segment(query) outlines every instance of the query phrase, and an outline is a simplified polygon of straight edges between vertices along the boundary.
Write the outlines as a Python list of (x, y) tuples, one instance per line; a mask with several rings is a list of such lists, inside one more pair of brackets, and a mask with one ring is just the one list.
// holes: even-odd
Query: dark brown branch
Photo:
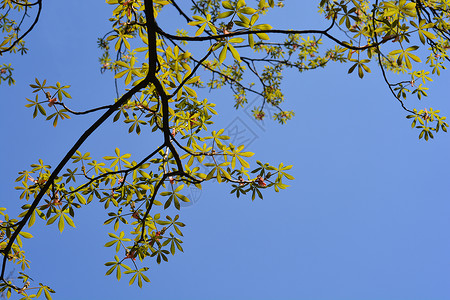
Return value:
[(185, 18), (187, 22), (191, 22), (193, 20), (185, 14), (183, 10), (179, 7), (175, 1), (176, 0), (171, 0), (172, 5), (174, 6), (179, 13), (181, 15)]
[(87, 114), (101, 110), (108, 109), (109, 109), (113, 106), (112, 105), (108, 105), (95, 108), (86, 111), (82, 111), (80, 112), (74, 111), (68, 108), (64, 103), (60, 102), (56, 102), (53, 104), (58, 105), (60, 105), (61, 106), (70, 113), (76, 115), (82, 115)]
[(158, 27), (158, 33), (166, 37), (171, 38), (175, 40), (192, 41), (197, 41), (218, 40), (230, 37), (237, 36), (252, 34), (263, 33), (288, 34), (321, 34), (334, 41), (339, 45), (348, 49), (355, 50), (363, 50), (376, 47), (387, 42), (389, 40), (395, 38), (386, 39), (378, 43), (367, 45), (360, 47), (354, 46), (347, 43), (339, 40), (330, 34), (325, 30), (273, 30), (275, 29), (267, 30), (245, 30), (211, 36), (201, 36), (197, 37), (181, 36), (177, 36), (167, 33)]
[(13, 3), (17, 5), (29, 7), (32, 6), (39, 4), (39, 2), (43, 1), (42, 0), (38, 0), (37, 2), (29, 4), (21, 3), (17, 2), (13, 0), (9, 0)]
[[(404, 103), (395, 93), (387, 77), (386, 73), (382, 64), (381, 53), (379, 46), (377, 34), (374, 34), (375, 40), (375, 44), (377, 49), (378, 61), (382, 74), (383, 77), (389, 89), (395, 98), (399, 101), (401, 105), (404, 110), (416, 115), (416, 113), (407, 108)], [(375, 22), (375, 18), (376, 8), (378, 5), (378, 0), (376, 0), (376, 3), (373, 10), (373, 27), (376, 28)]]
[[(10, 51), (13, 47), (27, 35), (32, 31), (34, 27), (37, 23), (39, 19), (42, 8), (42, 0), (40, 0), (37, 2), (38, 6), (38, 11), (36, 17), (34, 21), (28, 30), (21, 36), (11, 44), (11, 46), (4, 50), (2, 50), (0, 51), (0, 55), (3, 53)], [(2, 273), (3, 275), (3, 272)]]

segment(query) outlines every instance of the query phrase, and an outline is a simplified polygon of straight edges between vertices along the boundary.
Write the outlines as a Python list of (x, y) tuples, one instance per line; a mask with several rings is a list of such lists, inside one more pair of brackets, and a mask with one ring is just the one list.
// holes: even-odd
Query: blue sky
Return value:
[[(295, 179), (289, 189), (280, 193), (267, 192), (262, 201), (243, 197), (237, 199), (229, 194), (230, 186), (207, 183), (194, 204), (183, 208), (180, 213), (185, 224), (184, 253), (169, 258), (169, 262), (159, 265), (149, 262), (151, 283), (140, 289), (136, 286), (129, 287), (127, 281), (104, 276), (107, 269), (103, 264), (114, 256), (114, 251), (104, 247), (109, 229), (102, 225), (106, 215), (100, 204), (92, 203), (78, 211), (75, 221), (77, 229), (69, 228), (60, 234), (55, 226), (36, 225), (29, 231), (36, 237), (26, 243), (26, 250), (32, 263), (31, 276), (57, 290), (56, 299), (122, 299), (126, 298), (161, 299), (449, 299), (450, 257), (449, 229), (450, 195), (448, 180), (450, 142), (448, 134), (438, 134), (432, 142), (418, 141), (418, 132), (412, 129), (401, 108), (386, 87), (376, 66), (372, 66), (372, 72), (361, 81), (355, 74), (347, 75), (348, 65), (331, 65), (326, 69), (303, 73), (287, 72), (283, 83), (286, 95), (286, 106), (296, 111), (296, 118), (283, 127), (273, 122), (255, 123), (244, 110), (234, 111), (232, 94), (225, 90), (203, 95), (217, 104), (222, 117), (215, 119), (217, 128), (245, 128), (238, 138), (252, 137), (249, 150), (256, 153), (255, 158), (265, 162), (292, 164)], [(1, 176), (0, 205), (14, 213), (23, 203), (14, 189), (16, 174), (41, 158), (48, 164), (56, 165), (68, 149), (96, 116), (74, 117), (55, 128), (40, 118), (32, 120), (32, 112), (24, 107), (27, 98), (33, 97), (29, 85), (36, 78), (71, 85), (72, 107), (82, 109), (112, 103), (114, 96), (114, 86), (110, 75), (100, 75), (96, 39), (109, 30), (107, 19), (111, 16), (111, 9), (101, 1), (46, 1), (40, 22), (27, 41), (30, 52), (25, 57), (3, 55), (0, 62), (14, 62), (17, 84), (12, 87), (0, 85), (2, 142), (0, 150)], [(116, 147), (138, 158), (154, 148), (154, 136), (148, 132), (138, 136), (127, 134), (127, 128), (107, 122), (81, 149), (97, 157), (111, 155)], [(313, 5), (295, 1), (286, 1), (286, 6), (271, 23), (275, 28), (322, 28), (326, 26)], [(434, 107), (448, 114), (450, 110), (447, 87), (450, 77), (445, 73), (430, 85), (429, 98), (420, 102), (412, 98), (407, 102), (413, 107)]]

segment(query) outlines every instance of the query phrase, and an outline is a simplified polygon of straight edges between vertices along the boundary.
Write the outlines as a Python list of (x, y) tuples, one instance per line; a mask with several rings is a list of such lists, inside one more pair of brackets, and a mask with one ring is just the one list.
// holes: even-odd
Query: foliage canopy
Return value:
[[(283, 124), (293, 117), (295, 112), (283, 109), (284, 96), (281, 87), (284, 69), (294, 69), (300, 72), (326, 67), (331, 61), (349, 64), (348, 73), (355, 73), (361, 79), (374, 68), (379, 69), (392, 95), (406, 112), (406, 116), (419, 131), (419, 138), (428, 140), (440, 131), (446, 132), (448, 125), (439, 110), (431, 108), (409, 108), (406, 99), (427, 97), (427, 84), (444, 69), (448, 61), (450, 4), (446, 0), (344, 1), (321, 0), (318, 4), (319, 12), (325, 19), (325, 29), (275, 29), (264, 21), (274, 9), (282, 9), (284, 2), (271, 0), (224, 1), (212, 0), (180, 1), (170, 0), (106, 0), (113, 10), (110, 31), (97, 40), (101, 50), (100, 67), (102, 72), (112, 72), (117, 82), (117, 97), (108, 105), (77, 112), (71, 108), (70, 85), (58, 83), (50, 84), (44, 79), (35, 78), (26, 106), (32, 110), (33, 118), (43, 117), (56, 127), (58, 123), (73, 116), (103, 113), (76, 142), (54, 169), (41, 160), (20, 172), (17, 181), (21, 199), (27, 201), (21, 214), (15, 218), (10, 217), (4, 208), (0, 208), (0, 248), (2, 255), (0, 291), (9, 297), (17, 292), (26, 299), (43, 295), (49, 300), (54, 291), (45, 284), (34, 285), (25, 271), (29, 266), (21, 240), (33, 237), (23, 229), (41, 219), (48, 225), (55, 223), (62, 233), (66, 225), (74, 226), (75, 210), (94, 201), (102, 202), (109, 215), (104, 223), (114, 228), (105, 247), (112, 247), (112, 258), (106, 263), (107, 275), (114, 274), (119, 281), (124, 274), (131, 284), (141, 285), (150, 281), (146, 274), (148, 260), (155, 259), (158, 264), (182, 250), (183, 226), (179, 214), (163, 216), (163, 210), (172, 208), (179, 211), (182, 202), (190, 202), (185, 189), (194, 186), (199, 189), (207, 181), (230, 184), (232, 194), (262, 198), (264, 189), (272, 188), (277, 192), (288, 187), (287, 180), (295, 179), (288, 173), (292, 166), (281, 163), (272, 165), (258, 161), (251, 167), (253, 153), (246, 151), (244, 145), (232, 145), (223, 130), (209, 131), (216, 113), (214, 103), (198, 97), (197, 92), (200, 88), (219, 89), (226, 86), (234, 92), (234, 105), (237, 109), (246, 105), (249, 95), (260, 95), (261, 104), (253, 109), (253, 116), (260, 121), (266, 117), (268, 107), (277, 109), (270, 117)], [(78, 150), (86, 139), (108, 118), (125, 123), (130, 134), (139, 134), (144, 130), (151, 130), (162, 141), (146, 156), (132, 161), (131, 155), (116, 148), (113, 154), (98, 159)], [(0, 43), (0, 55), (26, 54), (26, 37), (38, 22), (43, 0), (2, 0), (0, 17), (3, 39)], [(173, 34), (161, 27), (158, 18), (174, 8), (176, 12), (178, 30)], [(8, 62), (0, 65), (0, 83), (11, 85), (15, 83), (13, 66)], [(13, 278), (6, 278), (5, 272), (8, 261), (21, 265), (22, 272)], [(26, 24), (27, 16), (33, 13), (32, 23)], [(70, 161), (74, 169), (65, 167)]]

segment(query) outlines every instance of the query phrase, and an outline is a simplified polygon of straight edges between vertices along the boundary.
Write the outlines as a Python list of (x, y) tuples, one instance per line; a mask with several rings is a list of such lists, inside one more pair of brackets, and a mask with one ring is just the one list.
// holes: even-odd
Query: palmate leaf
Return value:
[(421, 63), (421, 59), (410, 51), (416, 51), (420, 47), (416, 46), (411, 46), (404, 50), (403, 49), (395, 50), (390, 52), (390, 55), (394, 55), (392, 56), (398, 55), (397, 62), (398, 65), (402, 65), (404, 61), (407, 68), (411, 70), (412, 69), (412, 65), (410, 59), (415, 60), (413, 61)]
[(45, 110), (39, 102), (38, 99), (38, 95), (36, 95), (34, 101), (27, 98), (25, 99), (31, 103), (25, 105), (26, 108), (34, 107), (33, 116), (33, 118), (37, 117), (37, 116), (39, 113), (44, 116), (46, 116), (46, 112)]
[[(357, 66), (358, 70), (358, 76), (362, 79), (364, 76), (364, 71), (368, 73), (372, 73), (371, 72), (370, 68), (365, 64), (371, 61), (367, 59), (363, 59), (365, 60), (355, 61), (357, 62), (353, 64), (348, 71), (348, 74), (350, 74), (354, 71)], [(353, 59), (352, 61), (354, 61)]]
[(63, 110), (59, 110), (52, 114), (47, 117), (46, 120), (50, 120), (53, 119), (53, 126), (56, 127), (59, 118), (62, 120), (66, 119), (70, 119), (70, 116), (66, 113), (69, 112), (65, 109), (61, 109)]
[(103, 159), (108, 160), (113, 160), (113, 161), (110, 166), (111, 168), (115, 166), (117, 163), (122, 162), (129, 165), (130, 164), (126, 159), (131, 157), (131, 154), (128, 153), (121, 156), (120, 154), (120, 150), (119, 148), (115, 148), (115, 152), (116, 156), (107, 156), (103, 157)]

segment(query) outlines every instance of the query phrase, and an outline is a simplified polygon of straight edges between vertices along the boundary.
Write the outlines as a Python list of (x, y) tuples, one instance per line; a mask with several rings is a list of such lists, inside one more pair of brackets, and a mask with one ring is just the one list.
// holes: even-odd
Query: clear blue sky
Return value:
[[(355, 74), (347, 75), (348, 65), (332, 65), (326, 69), (298, 74), (294, 72), (286, 73), (284, 84), (287, 108), (296, 110), (296, 118), (283, 127), (273, 122), (255, 123), (244, 110), (234, 111), (232, 94), (226, 91), (202, 95), (217, 103), (221, 117), (217, 119), (216, 128), (233, 128), (237, 121), (252, 141), (250, 148), (262, 162), (294, 164), (292, 187), (280, 193), (267, 192), (263, 201), (244, 197), (237, 199), (229, 194), (230, 186), (208, 183), (193, 205), (183, 208), (180, 213), (185, 224), (184, 253), (169, 258), (169, 262), (159, 265), (149, 261), (151, 283), (140, 289), (136, 286), (129, 287), (127, 281), (104, 276), (107, 269), (103, 264), (114, 256), (114, 251), (104, 247), (109, 229), (102, 225), (106, 215), (100, 204), (92, 203), (78, 211), (75, 221), (77, 229), (69, 228), (60, 234), (55, 226), (34, 226), (31, 231), (35, 238), (26, 242), (26, 250), (32, 262), (31, 276), (55, 289), (55, 299), (251, 299), (450, 299), (450, 245), (449, 134), (440, 134), (431, 142), (418, 141), (418, 132), (411, 129), (404, 112), (389, 92), (375, 65), (371, 74), (361, 80)], [(110, 75), (100, 75), (96, 39), (110, 29), (107, 19), (111, 16), (111, 9), (101, 1), (44, 1), (43, 16), (27, 42), (30, 52), (24, 57), (4, 55), (0, 62), (14, 62), (17, 84), (12, 87), (0, 85), (2, 142), (0, 153), (1, 175), (0, 204), (12, 212), (25, 203), (18, 199), (19, 193), (13, 189), (17, 172), (26, 169), (40, 158), (54, 166), (96, 116), (79, 117), (63, 122), (55, 129), (41, 118), (32, 119), (32, 112), (23, 107), (32, 94), (28, 85), (36, 78), (72, 85), (72, 108), (81, 109), (112, 103), (114, 96), (114, 85)], [(117, 127), (108, 122), (81, 148), (98, 158), (113, 153), (116, 146), (136, 159), (153, 149), (154, 136), (148, 133), (137, 136), (127, 135), (127, 127)], [(271, 24), (281, 28), (322, 28), (326, 26), (313, 5), (291, 0)], [(407, 102), (413, 107), (434, 107), (450, 115), (448, 96), (449, 75), (445, 73), (431, 84), (430, 97), (420, 102), (412, 98)]]

